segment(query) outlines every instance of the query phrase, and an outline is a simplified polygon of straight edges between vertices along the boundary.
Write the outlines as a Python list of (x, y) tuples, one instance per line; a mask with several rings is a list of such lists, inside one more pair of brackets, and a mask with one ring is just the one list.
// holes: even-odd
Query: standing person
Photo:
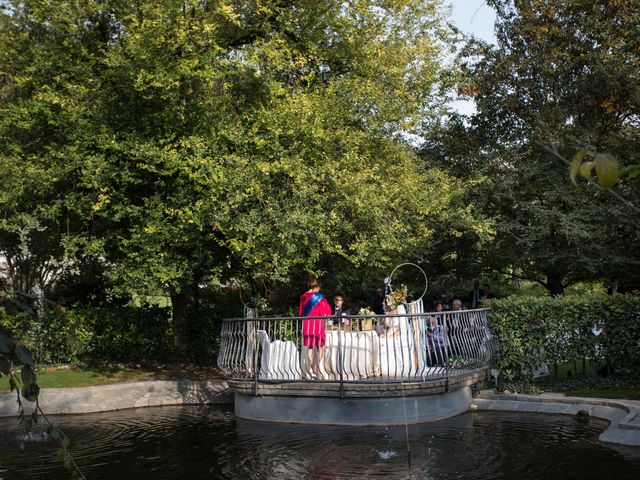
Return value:
[(468, 299), (469, 307), (472, 309), (480, 308), (481, 304), (481, 300), (484, 298), (485, 292), (480, 287), (480, 283), (478, 279), (473, 280), (473, 290), (469, 294)]
[[(334, 296), (334, 305), (332, 309), (332, 314), (334, 317), (340, 317), (350, 316), (351, 312), (349, 308), (345, 306), (344, 298), (344, 294), (339, 293)], [(341, 322), (344, 328), (349, 330), (350, 324), (350, 318), (341, 318)], [(338, 319), (336, 318), (336, 322)]]
[(613, 278), (612, 277), (610, 286), (607, 291), (608, 295), (622, 294), (626, 293), (625, 292), (624, 288), (620, 285), (620, 282), (618, 278)]
[(492, 291), (489, 283), (485, 283), (483, 286), (483, 290), (484, 294), (482, 298), (483, 304), (487, 304), (490, 303), (490, 300), (494, 299), (494, 295)]
[(448, 286), (443, 286), (440, 290), (437, 295), (437, 300), (441, 302), (445, 310), (451, 310), (451, 304), (455, 296), (449, 290)]
[[(303, 320), (302, 332), (303, 334), (303, 346), (308, 347), (308, 366), (310, 370), (310, 375), (313, 379), (321, 375), (320, 368), (320, 364), (323, 354), (324, 346), (326, 341), (325, 324), (323, 319), (317, 318), (315, 319)], [(320, 280), (313, 278), (308, 283), (309, 290), (300, 297), (300, 302), (298, 315), (301, 317), (318, 317), (331, 315), (331, 308), (324, 295), (320, 291), (322, 284)]]
[(378, 315), (385, 314), (385, 292), (383, 288), (377, 288), (374, 296), (371, 303), (371, 308), (374, 313)]
[(448, 342), (451, 347), (452, 354), (457, 355), (462, 355), (463, 351), (462, 347), (463, 343), (462, 335), (463, 329), (463, 317), (462, 312), (463, 308), (462, 301), (456, 297), (452, 302), (452, 313), (448, 314), (446, 319), (447, 323), (446, 328), (448, 336)]

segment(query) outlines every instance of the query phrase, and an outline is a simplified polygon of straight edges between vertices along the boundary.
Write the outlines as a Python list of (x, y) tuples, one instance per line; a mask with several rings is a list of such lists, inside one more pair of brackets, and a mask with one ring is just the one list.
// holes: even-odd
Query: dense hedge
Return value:
[(640, 375), (640, 296), (610, 296), (594, 294), (574, 297), (512, 297), (492, 302), (491, 328), (500, 345), (499, 353), (494, 363), (505, 380), (530, 379), (535, 368), (543, 363), (555, 365), (576, 360), (594, 359), (607, 365), (618, 374)]
[(8, 330), (34, 352), (37, 362), (42, 364), (83, 362), (88, 363), (116, 362), (120, 363), (167, 362), (172, 363), (185, 362), (195, 362), (203, 364), (214, 364), (217, 353), (220, 325), (211, 309), (200, 309), (193, 311), (188, 322), (186, 336), (178, 340), (173, 326), (170, 308), (151, 306), (134, 307), (116, 306), (108, 308), (70, 309), (65, 312), (52, 312), (42, 320), (35, 320), (25, 313), (10, 315), (0, 311), (0, 326)]

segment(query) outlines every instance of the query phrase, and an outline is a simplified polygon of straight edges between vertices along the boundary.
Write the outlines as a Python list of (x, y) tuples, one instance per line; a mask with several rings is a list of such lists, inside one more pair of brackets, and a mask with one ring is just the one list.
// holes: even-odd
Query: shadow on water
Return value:
[[(424, 479), (486, 479), (490, 478), (517, 479), (561, 478), (566, 479), (598, 479), (610, 477), (614, 471), (616, 479), (640, 479), (640, 449), (613, 448), (596, 442), (597, 435), (607, 426), (605, 422), (594, 420), (583, 423), (571, 417), (521, 414), (477, 412), (430, 424), (408, 426), (412, 462), (409, 469), (406, 426), (372, 428), (258, 423), (236, 419), (229, 408), (188, 406), (141, 409), (79, 416), (59, 417), (55, 420), (72, 439), (74, 454), (89, 479), (170, 479), (193, 478), (256, 479), (351, 479), (359, 478)], [(0, 419), (0, 479), (68, 479), (68, 474), (55, 458), (55, 444), (42, 435), (27, 442), (25, 453), (19, 451), (18, 442), (20, 437), (15, 420)]]

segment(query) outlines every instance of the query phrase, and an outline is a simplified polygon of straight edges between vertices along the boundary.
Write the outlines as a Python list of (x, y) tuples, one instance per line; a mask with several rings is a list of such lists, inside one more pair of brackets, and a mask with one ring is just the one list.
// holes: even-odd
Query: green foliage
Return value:
[(32, 315), (22, 312), (15, 315), (9, 315), (0, 309), (0, 327), (12, 332), (34, 353), (36, 362), (40, 364), (70, 363), (81, 361), (89, 338), (92, 334), (87, 325), (80, 322), (78, 318), (72, 315), (68, 317), (62, 310), (58, 309), (42, 316)]
[[(0, 377), (5, 376), (9, 376), (9, 385), (12, 392), (15, 391), (18, 408), (18, 417), (23, 430), (27, 435), (38, 420), (38, 397), (40, 389), (37, 380), (34, 363), (31, 354), (27, 348), (23, 346), (20, 342), (14, 339), (10, 333), (0, 327)], [(22, 399), (35, 404), (31, 414), (26, 415)], [(21, 366), (19, 379), (15, 374), (14, 369)]]
[(185, 311), (196, 304), (199, 289), (231, 276), (270, 281), (287, 281), (295, 275), (326, 272), (328, 264), (344, 263), (348, 269), (379, 269), (405, 258), (421, 256), (437, 227), (445, 223), (456, 229), (486, 231), (487, 225), (462, 198), (466, 184), (438, 169), (424, 170), (401, 133), (414, 131), (425, 116), (438, 112), (451, 77), (441, 63), (453, 41), (438, 0), (339, 2), (333, 0), (282, 2), (110, 1), (61, 1), (52, 10), (45, 1), (7, 1), (1, 15), (0, 62), (2, 73), (0, 92), (0, 158), (4, 173), (0, 186), (0, 251), (17, 252), (16, 231), (28, 221), (40, 227), (32, 236), (31, 247), (42, 259), (73, 259), (79, 271), (101, 266), (114, 292), (146, 294), (165, 291), (172, 296), (176, 328), (187, 328)]
[[(39, 390), (37, 379), (34, 368), (35, 366), (30, 351), (20, 342), (14, 339), (12, 335), (6, 330), (0, 326), (0, 377), (4, 375), (9, 376), (12, 390), (16, 389), (21, 384), (22, 388), (18, 397), (19, 402), (21, 396), (31, 402), (36, 401)], [(20, 375), (20, 381), (13, 374), (13, 367), (21, 366)]]
[(202, 364), (214, 364), (219, 345), (220, 325), (218, 319), (224, 313), (216, 309), (201, 307), (191, 311), (186, 323), (186, 342), (177, 341), (170, 308), (150, 305), (143, 305), (138, 307), (120, 306), (71, 309), (48, 318), (46, 334), (42, 343), (33, 333), (32, 324), (34, 320), (27, 314), (8, 315), (0, 311), (0, 326), (17, 333), (22, 342), (31, 349), (39, 348), (41, 354), (38, 360), (39, 364), (64, 363), (100, 363), (195, 362)]
[(81, 350), (77, 352), (81, 359), (90, 362), (108, 361), (123, 362), (138, 362), (154, 360), (162, 360), (173, 351), (172, 344), (173, 337), (170, 325), (170, 309), (158, 307), (110, 307), (104, 308), (69, 310), (66, 314), (69, 323), (80, 327), (84, 335), (82, 339), (78, 344)]
[[(478, 264), (486, 268), (539, 282), (553, 295), (561, 294), (567, 286), (579, 281), (629, 273), (637, 281), (637, 265), (640, 246), (637, 233), (638, 215), (610, 195), (582, 182), (575, 187), (568, 182), (566, 165), (539, 145), (549, 145), (567, 159), (579, 151), (569, 175), (575, 179), (583, 164), (585, 175), (597, 170), (609, 186), (616, 178), (615, 158), (623, 168), (640, 163), (638, 112), (640, 95), (640, 83), (632, 79), (640, 78), (640, 63), (635, 52), (638, 46), (637, 21), (640, 11), (639, 2), (590, 2), (533, 0), (525, 2), (506, 0), (489, 0), (497, 13), (496, 34), (497, 42), (494, 46), (474, 39), (468, 41), (459, 58), (463, 77), (459, 87), (461, 96), (475, 101), (477, 111), (467, 119), (453, 114), (441, 133), (426, 132), (430, 140), (423, 151), (425, 162), (441, 164), (449, 171), (479, 181), (477, 188), (468, 192), (468, 199), (494, 220), (495, 238), (488, 247), (469, 234), (457, 241), (456, 263)], [(630, 200), (638, 198), (640, 185), (622, 176), (615, 187), (621, 195)]]
[(500, 352), (495, 364), (506, 381), (517, 379), (531, 379), (535, 368), (543, 363), (556, 364), (587, 358), (606, 361), (620, 374), (638, 375), (640, 371), (640, 298), (633, 296), (591, 294), (564, 298), (510, 297), (492, 302), (491, 329), (500, 342)]

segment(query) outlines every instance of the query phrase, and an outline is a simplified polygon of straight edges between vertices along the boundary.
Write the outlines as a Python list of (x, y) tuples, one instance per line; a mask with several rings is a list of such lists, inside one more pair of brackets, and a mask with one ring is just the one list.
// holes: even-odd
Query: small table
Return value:
[(323, 362), (328, 378), (332, 380), (340, 380), (340, 361), (342, 364), (342, 380), (358, 380), (380, 375), (379, 356), (379, 336), (375, 330), (360, 331), (330, 330), (326, 334), (326, 341)]

